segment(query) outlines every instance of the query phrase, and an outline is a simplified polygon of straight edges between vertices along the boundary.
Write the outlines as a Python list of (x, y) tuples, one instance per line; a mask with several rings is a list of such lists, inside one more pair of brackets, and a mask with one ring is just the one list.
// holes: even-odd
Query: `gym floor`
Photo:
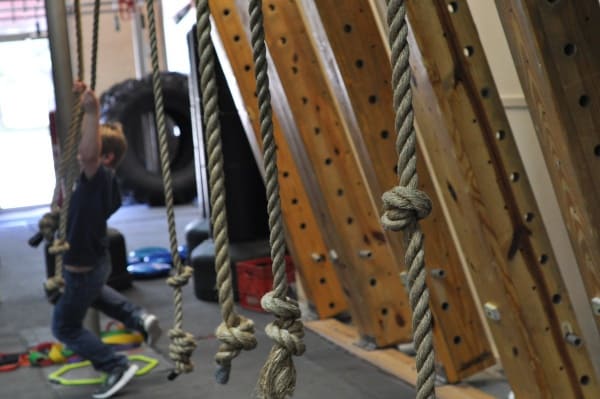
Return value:
[[(273, 319), (270, 315), (253, 312), (238, 307), (239, 312), (255, 321), (258, 346), (255, 350), (241, 353), (234, 361), (230, 382), (226, 385), (218, 385), (213, 378), (215, 367), (213, 358), (219, 344), (212, 334), (220, 322), (220, 313), (217, 304), (198, 300), (195, 296), (192, 281), (184, 288), (184, 329), (196, 335), (198, 345), (193, 356), (195, 368), (193, 373), (182, 375), (174, 381), (167, 381), (170, 366), (168, 356), (169, 341), (166, 332), (173, 324), (172, 289), (166, 285), (164, 278), (149, 280), (136, 280), (132, 287), (122, 293), (159, 316), (164, 332), (155, 350), (148, 351), (161, 361), (161, 365), (145, 376), (135, 378), (119, 395), (131, 398), (156, 398), (170, 396), (180, 398), (254, 398), (255, 386), (260, 369), (266, 359), (272, 343), (263, 330), (265, 325)], [(37, 221), (47, 208), (32, 208), (23, 210), (0, 211), (0, 353), (12, 353), (25, 350), (31, 343), (31, 331), (45, 331), (49, 329), (51, 306), (46, 302), (41, 286), (45, 278), (45, 265), (42, 247), (35, 249), (28, 246), (27, 240), (37, 229)], [(297, 374), (297, 386), (294, 397), (299, 399), (332, 398), (357, 399), (414, 398), (414, 389), (402, 381), (385, 373), (307, 330), (305, 340), (307, 351), (303, 356), (294, 358)], [(127, 250), (148, 246), (168, 246), (168, 234), (164, 208), (139, 205), (129, 205), (121, 208), (109, 221), (109, 226), (116, 228), (125, 236)], [(46, 376), (49, 371), (42, 368), (23, 367), (14, 371), (0, 373), (0, 398), (75, 398), (90, 397), (95, 388), (91, 386), (59, 386), (49, 383)], [(197, 205), (177, 206), (175, 211), (179, 244), (185, 243), (184, 227), (201, 216)], [(507, 384), (492, 384), (482, 388), (495, 398), (507, 398)], [(102, 317), (101, 326), (108, 321)]]

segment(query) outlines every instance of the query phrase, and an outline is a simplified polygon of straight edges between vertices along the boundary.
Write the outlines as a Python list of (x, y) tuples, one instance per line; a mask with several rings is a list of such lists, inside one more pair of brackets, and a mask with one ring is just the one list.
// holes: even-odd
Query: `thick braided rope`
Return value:
[[(58, 201), (59, 193), (64, 180), (63, 201), (60, 208), (59, 214), (58, 233), (52, 244), (48, 249), (49, 253), (56, 255), (54, 275), (45, 282), (46, 291), (53, 291), (61, 288), (64, 284), (62, 277), (63, 255), (69, 249), (69, 245), (66, 239), (67, 221), (68, 213), (72, 191), (72, 187), (76, 178), (77, 168), (76, 155), (78, 138), (80, 133), (83, 116), (81, 105), (80, 98), (75, 98), (72, 108), (71, 115), (71, 119), (65, 145), (66, 150), (62, 156), (55, 189), (54, 201)], [(81, 13), (80, 0), (74, 0), (74, 6), (76, 35), (77, 67), (77, 77), (79, 81), (83, 80), (84, 67), (83, 54), (82, 22)], [(52, 207), (54, 211), (58, 208), (55, 202)]]
[(288, 288), (286, 274), (285, 251), (285, 240), (279, 195), (278, 174), (276, 159), (276, 147), (273, 132), (273, 125), (263, 18), (262, 0), (250, 0), (249, 5), (251, 39), (255, 69), (261, 135), (263, 143), (263, 152), (265, 171), (269, 221), (273, 279), (273, 290), (265, 295), (261, 300), (262, 307), (276, 316), (276, 320), (266, 326), (266, 332), (275, 343), (261, 372), (257, 387), (260, 395), (265, 398), (280, 399), (293, 394), (296, 383), (296, 372), (293, 361), (293, 355), (300, 356), (305, 352), (303, 323), (299, 320), (301, 313), (297, 302), (286, 296)]
[(232, 359), (236, 357), (242, 349), (247, 350), (253, 349), (256, 345), (253, 322), (242, 317), (235, 312), (230, 265), (225, 194), (225, 185), (223, 167), (223, 159), (219, 115), (217, 85), (215, 70), (215, 52), (211, 39), (210, 10), (208, 0), (199, 0), (197, 4), (197, 22), (196, 31), (199, 60), (198, 71), (200, 79), (200, 86), (207, 146), (210, 192), (211, 214), (213, 229), (213, 236), (215, 247), (215, 263), (219, 302), (221, 308), (222, 322), (216, 330), (216, 335), (221, 342), (218, 352), (215, 357), (218, 367), (215, 376), (218, 383), (226, 383), (229, 377)]
[(77, 62), (77, 75), (78, 80), (83, 81), (84, 73), (84, 66), (83, 45), (82, 18), (80, 0), (74, 0), (74, 7), (75, 23)]
[(169, 348), (170, 356), (175, 364), (175, 368), (169, 376), (169, 379), (175, 379), (179, 374), (193, 371), (191, 357), (196, 345), (193, 334), (183, 331), (183, 299), (182, 288), (189, 280), (192, 275), (192, 267), (182, 265), (178, 250), (171, 174), (167, 138), (166, 123), (159, 65), (157, 39), (154, 8), (153, 0), (146, 0), (151, 52), (152, 74), (153, 89), (160, 156), (164, 189), (171, 257), (177, 273), (166, 281), (174, 290), (174, 303), (175, 309), (174, 326), (169, 332), (171, 343)]
[(94, 4), (93, 15), (92, 43), (91, 53), (90, 72), (90, 88), (93, 92), (96, 88), (97, 76), (97, 66), (99, 35), (99, 27), (100, 5), (100, 0), (95, 0)]
[(395, 115), (395, 126), (397, 133), (396, 147), (399, 157), (398, 163), (399, 185), (383, 195), (384, 213), (382, 220), (384, 227), (395, 231), (403, 229), (407, 244), (405, 259), (408, 270), (409, 299), (413, 314), (412, 324), (414, 341), (417, 353), (416, 358), (417, 376), (417, 399), (435, 398), (435, 358), (433, 344), (432, 317), (429, 305), (429, 293), (426, 283), (426, 275), (423, 244), (424, 238), (419, 225), (418, 220), (427, 216), (431, 209), (431, 202), (425, 193), (418, 190), (418, 177), (416, 169), (416, 139), (410, 82), (409, 50), (407, 40), (408, 30), (404, 0), (389, 0), (387, 4), (387, 20), (389, 27), (389, 40), (391, 49), (393, 100)]
[(47, 291), (53, 291), (59, 289), (65, 285), (62, 277), (63, 255), (70, 248), (66, 238), (68, 211), (72, 194), (72, 189), (75, 179), (76, 160), (77, 144), (83, 116), (80, 99), (76, 98), (73, 105), (72, 112), (72, 116), (65, 145), (66, 150), (62, 157), (61, 162), (59, 176), (56, 183), (61, 187), (64, 178), (63, 198), (61, 203), (57, 235), (48, 249), (49, 253), (55, 255), (55, 266), (54, 275), (48, 278), (45, 283), (45, 287)]

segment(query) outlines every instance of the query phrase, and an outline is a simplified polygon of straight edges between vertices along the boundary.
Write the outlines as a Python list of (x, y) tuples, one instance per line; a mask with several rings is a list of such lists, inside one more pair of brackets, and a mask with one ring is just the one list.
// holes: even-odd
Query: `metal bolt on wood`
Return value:
[(600, 297), (593, 297), (591, 301), (593, 311), (596, 316), (600, 316)]
[(501, 320), (501, 315), (499, 310), (496, 304), (489, 302), (488, 302), (484, 304), (484, 311), (487, 317), (492, 320), (497, 321)]
[(325, 260), (323, 255), (321, 254), (316, 253), (312, 253), (311, 256), (312, 260), (317, 263)]
[(433, 277), (440, 278), (444, 278), (445, 276), (445, 271), (442, 269), (433, 269), (432, 271), (431, 269), (431, 274)]
[(336, 251), (332, 249), (332, 250), (329, 251), (329, 256), (331, 260), (331, 261), (336, 262), (339, 260), (339, 257)]
[(371, 258), (372, 254), (373, 253), (369, 250), (360, 250), (359, 252), (359, 256), (362, 258), (368, 259), (366, 258)]
[(577, 347), (581, 346), (582, 344), (583, 343), (581, 338), (575, 334), (571, 333), (567, 333), (565, 337), (565, 340), (570, 344)]
[(401, 272), (400, 272), (399, 276), (403, 285), (405, 288), (408, 287), (408, 273), (405, 271)]

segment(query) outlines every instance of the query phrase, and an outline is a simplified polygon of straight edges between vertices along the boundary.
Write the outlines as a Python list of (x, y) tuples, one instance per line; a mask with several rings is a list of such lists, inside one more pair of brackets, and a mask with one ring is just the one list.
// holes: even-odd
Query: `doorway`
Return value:
[(54, 96), (50, 52), (46, 38), (3, 41), (0, 37), (0, 111), (0, 210), (50, 204), (55, 183), (54, 164), (49, 126), (49, 113), (54, 107)]

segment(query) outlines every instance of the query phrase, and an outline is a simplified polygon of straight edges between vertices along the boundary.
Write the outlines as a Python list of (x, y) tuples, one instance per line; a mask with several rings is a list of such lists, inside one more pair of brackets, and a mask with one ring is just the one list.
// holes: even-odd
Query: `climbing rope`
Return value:
[(174, 290), (174, 302), (175, 310), (174, 325), (168, 334), (171, 340), (169, 348), (170, 358), (175, 362), (175, 368), (170, 374), (168, 378), (172, 380), (182, 373), (187, 373), (193, 371), (193, 365), (191, 357), (196, 345), (193, 334), (183, 331), (183, 300), (182, 287), (186, 285), (193, 273), (193, 269), (188, 265), (183, 266), (178, 250), (174, 212), (172, 181), (170, 168), (165, 115), (158, 57), (158, 51), (154, 9), (154, 0), (146, 0), (151, 53), (153, 92), (155, 105), (155, 113), (158, 133), (159, 147), (165, 198), (165, 202), (170, 242), (170, 249), (174, 266), (176, 271), (175, 275), (168, 278), (167, 282)]
[(393, 100), (395, 115), (395, 128), (397, 133), (396, 148), (399, 156), (397, 169), (400, 176), (399, 185), (383, 194), (384, 211), (382, 222), (385, 228), (395, 231), (403, 230), (407, 246), (405, 256), (405, 262), (408, 267), (408, 277), (409, 299), (413, 315), (412, 319), (413, 339), (416, 347), (417, 387), (417, 399), (435, 398), (435, 360), (433, 344), (432, 317), (429, 305), (429, 293), (426, 283), (426, 275), (424, 257), (424, 239), (418, 221), (428, 215), (431, 210), (431, 201), (424, 192), (418, 190), (418, 177), (416, 169), (416, 139), (410, 82), (409, 50), (407, 41), (408, 29), (406, 21), (406, 9), (404, 0), (388, 0), (387, 5), (387, 20), (389, 27), (389, 41), (391, 49)]
[(258, 384), (259, 393), (266, 399), (280, 399), (293, 394), (296, 383), (296, 373), (292, 356), (301, 356), (305, 351), (303, 323), (299, 320), (301, 313), (297, 302), (286, 296), (288, 290), (285, 259), (285, 238), (281, 213), (276, 156), (276, 146), (274, 141), (272, 111), (269, 84), (262, 6), (262, 0), (250, 0), (249, 5), (251, 40), (253, 51), (259, 108), (260, 129), (263, 143), (263, 153), (265, 169), (269, 221), (273, 279), (273, 290), (261, 298), (262, 307), (275, 315), (276, 319), (266, 327), (267, 334), (275, 343), (261, 372)]
[(228, 253), (229, 244), (228, 239), (223, 160), (219, 115), (217, 85), (215, 70), (215, 52), (211, 39), (210, 10), (207, 0), (198, 0), (197, 5), (197, 20), (196, 31), (199, 60), (198, 71), (200, 79), (200, 85), (204, 123), (206, 132), (210, 191), (211, 215), (215, 248), (215, 264), (219, 303), (221, 308), (222, 322), (216, 330), (216, 336), (221, 342), (218, 352), (215, 357), (218, 367), (215, 375), (217, 382), (224, 384), (228, 381), (231, 368), (231, 361), (243, 350), (252, 350), (256, 345), (256, 338), (254, 334), (254, 323), (235, 312), (230, 265), (230, 259)]
[[(47, 279), (44, 285), (47, 292), (57, 292), (65, 285), (62, 277), (63, 255), (70, 248), (66, 239), (67, 221), (73, 185), (79, 171), (78, 164), (76, 158), (78, 140), (80, 133), (83, 116), (83, 111), (79, 96), (75, 97), (73, 102), (70, 125), (65, 142), (65, 152), (61, 159), (51, 211), (40, 222), (40, 229), (47, 239), (52, 237), (54, 233), (49, 230), (56, 225), (55, 220), (58, 216), (58, 232), (52, 244), (48, 249), (49, 253), (56, 255), (54, 275)], [(95, 90), (97, 60), (100, 0), (95, 0), (94, 6), (93, 23), (91, 71), (92, 81), (90, 86), (91, 90)], [(83, 68), (82, 29), (80, 1), (74, 0), (76, 24), (77, 52), (77, 78), (79, 82), (83, 80)], [(59, 192), (63, 192), (62, 203), (58, 206)]]

